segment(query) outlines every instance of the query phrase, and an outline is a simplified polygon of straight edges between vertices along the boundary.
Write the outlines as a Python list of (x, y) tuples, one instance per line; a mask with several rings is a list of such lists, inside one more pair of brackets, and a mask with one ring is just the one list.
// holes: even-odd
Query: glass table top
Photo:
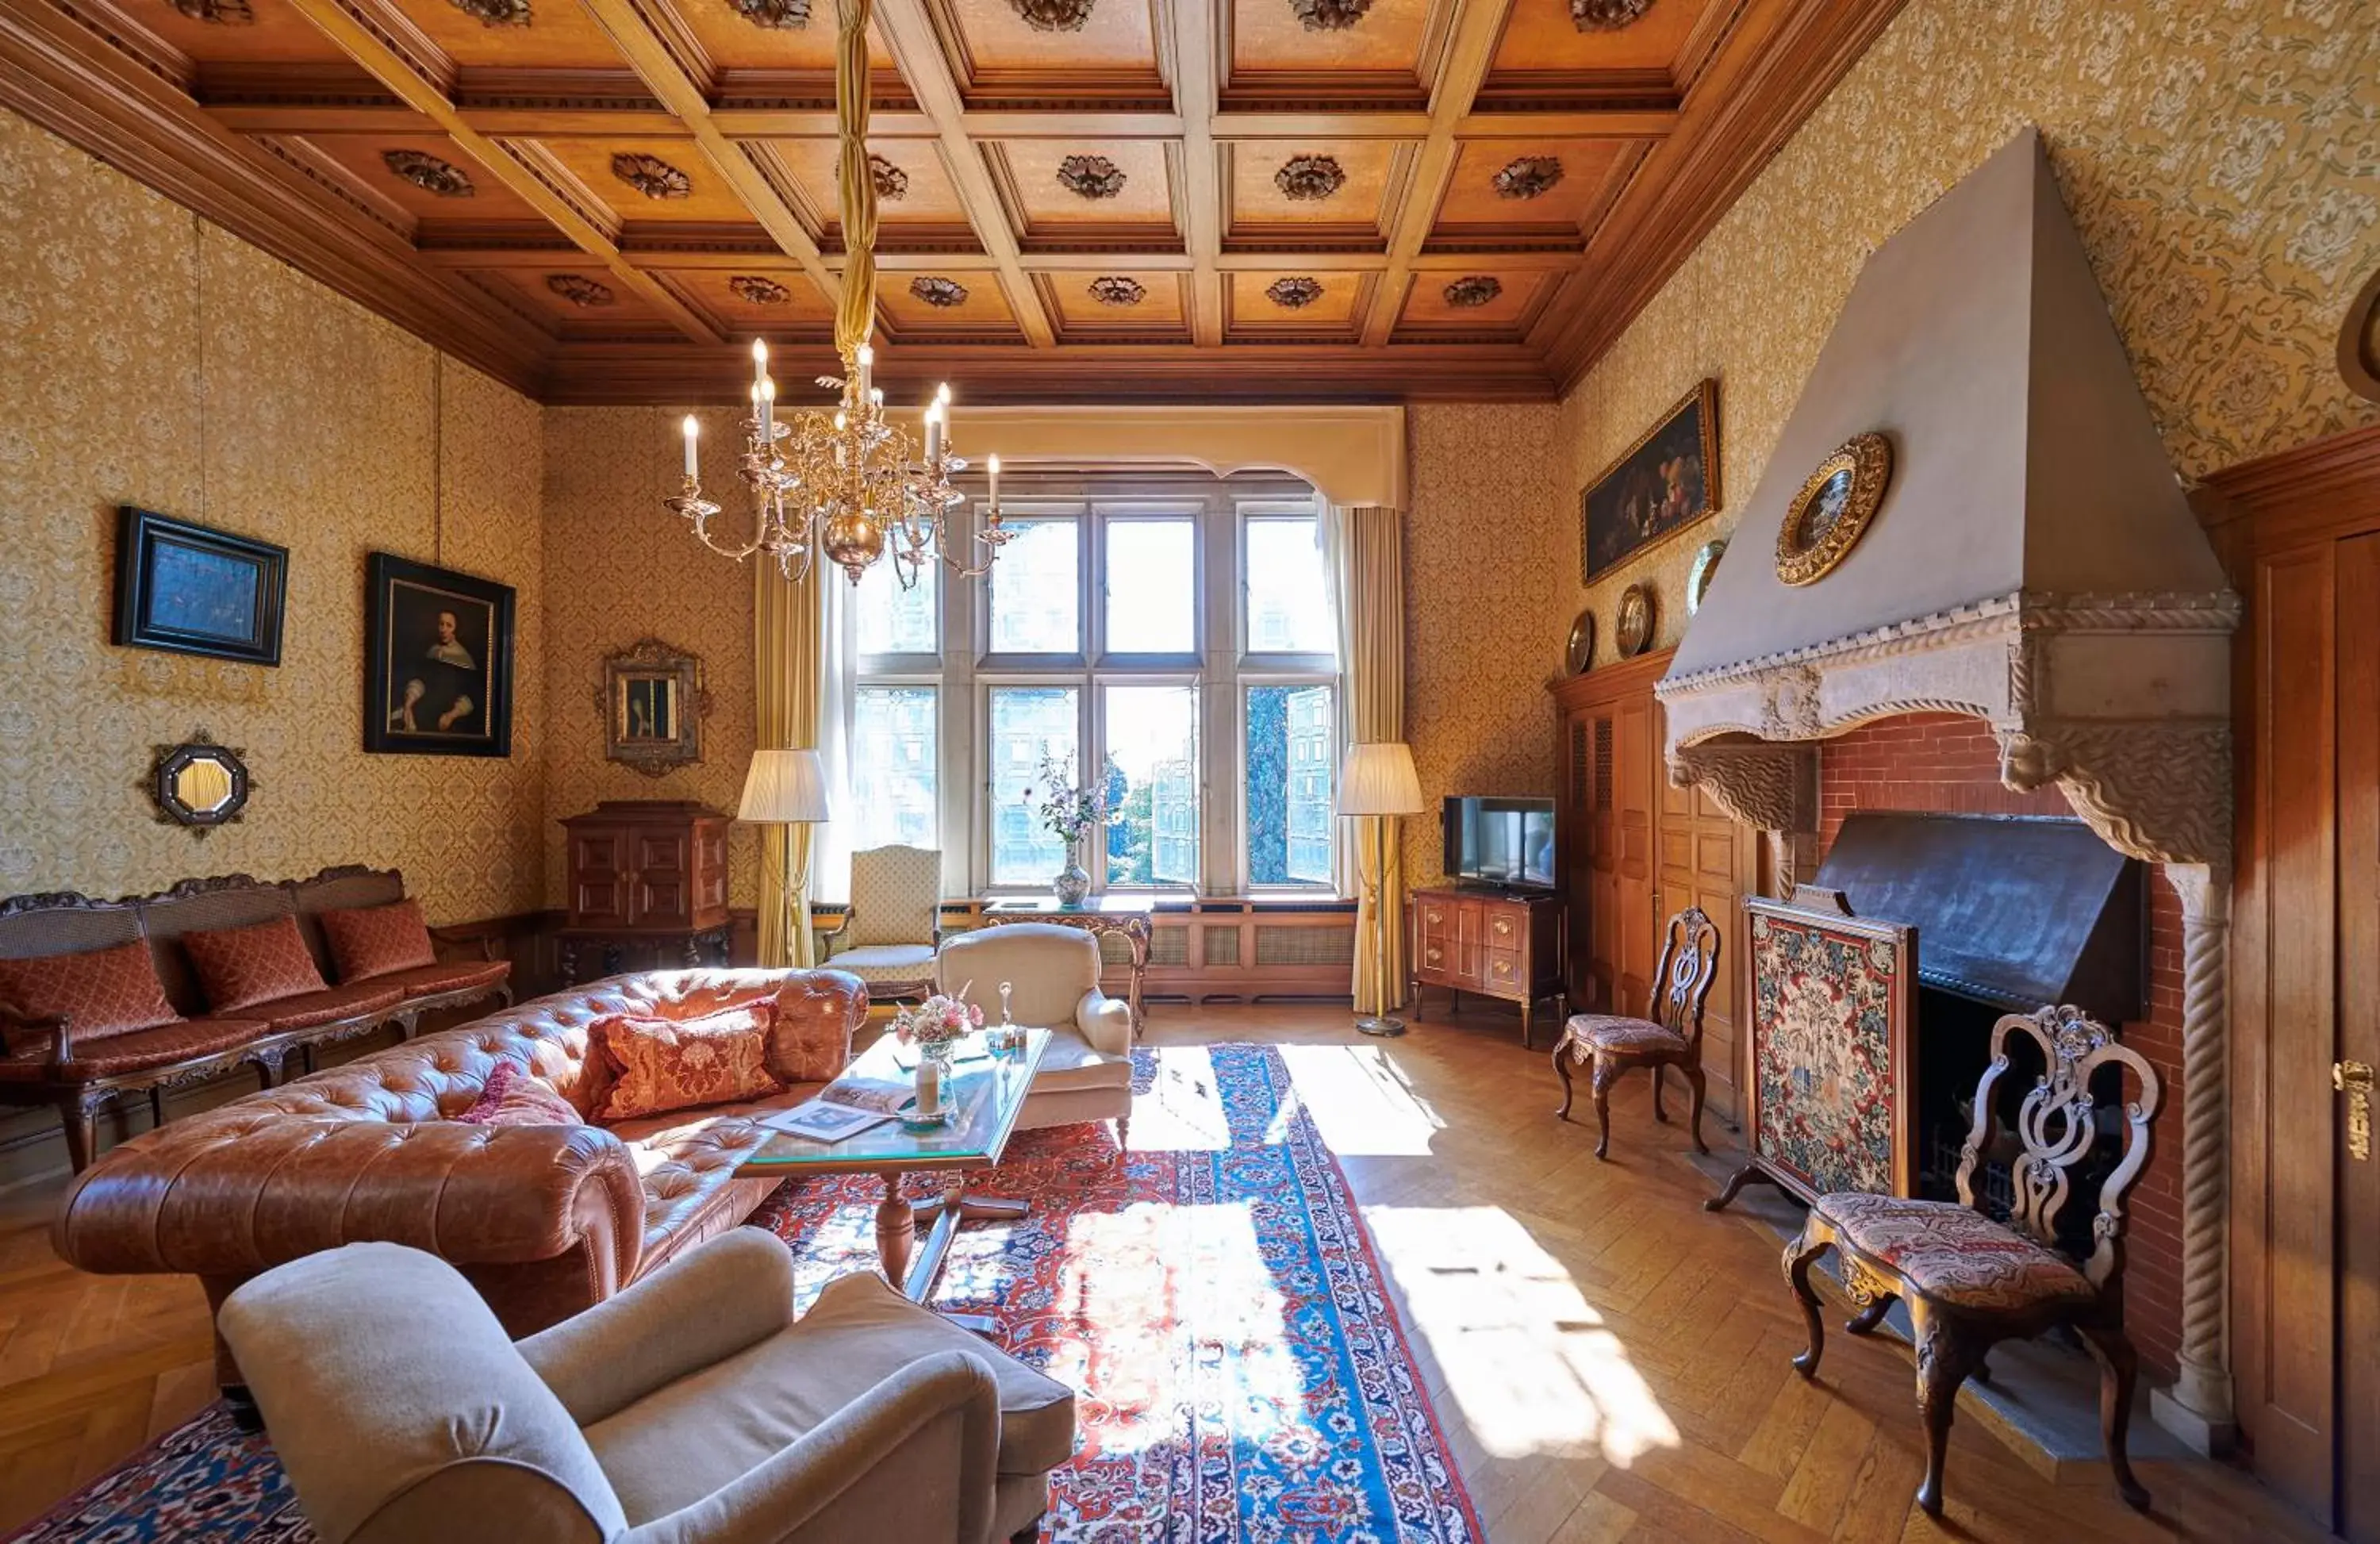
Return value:
[[(1028, 1028), (1022, 1049), (987, 1052), (981, 1032), (962, 1042), (951, 1084), (959, 1112), (951, 1123), (919, 1131), (912, 1130), (894, 1118), (836, 1142), (822, 1142), (776, 1130), (741, 1163), (744, 1173), (805, 1170), (817, 1173), (973, 1167), (999, 1161), (1051, 1037), (1046, 1028)], [(846, 1067), (844, 1076), (906, 1085), (913, 1079), (916, 1052), (888, 1032)]]

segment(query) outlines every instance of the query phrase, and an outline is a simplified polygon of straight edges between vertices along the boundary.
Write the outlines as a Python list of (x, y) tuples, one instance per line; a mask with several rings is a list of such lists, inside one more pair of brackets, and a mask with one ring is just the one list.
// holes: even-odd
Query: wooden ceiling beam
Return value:
[(608, 33), (630, 67), (697, 142), (710, 163), (786, 256), (800, 265), (832, 302), (839, 292), (840, 279), (822, 263), (819, 246), (760, 170), (715, 123), (705, 89), (631, 0), (580, 0), (586, 9)]
[(1223, 196), (1214, 128), (1219, 114), (1220, 78), (1220, 9), (1202, 0), (1173, 0), (1157, 10), (1172, 21), (1174, 102), (1183, 125), (1179, 221), (1193, 266), (1190, 297), (1192, 337), (1196, 346), (1215, 346), (1223, 343), (1224, 286), (1220, 268)]
[(474, 162), (529, 204), (577, 246), (690, 339), (715, 344), (722, 341), (708, 323), (664, 287), (624, 258), (617, 244), (494, 139), (469, 125), (444, 93), (417, 73), (408, 60), (376, 31), (363, 23), (339, 0), (291, 0), (291, 4), (347, 55), (393, 93), (444, 131)]
[(1432, 90), (1428, 130), (1416, 157), (1415, 171), (1390, 239), (1388, 261), (1365, 319), (1361, 341), (1368, 350), (1385, 346), (1401, 312), (1412, 273), (1450, 185), (1458, 158), (1460, 126), (1472, 116), (1474, 105), (1489, 71), (1512, 0), (1458, 0), (1445, 60)]
[(1031, 346), (1043, 350), (1055, 345), (1054, 330), (1040, 295), (1023, 266), (1021, 249), (985, 161), (968, 133), (964, 98), (923, 0), (876, 0), (875, 16), (889, 51), (925, 116), (933, 124), (960, 204), (987, 258), (998, 271), (1012, 311)]

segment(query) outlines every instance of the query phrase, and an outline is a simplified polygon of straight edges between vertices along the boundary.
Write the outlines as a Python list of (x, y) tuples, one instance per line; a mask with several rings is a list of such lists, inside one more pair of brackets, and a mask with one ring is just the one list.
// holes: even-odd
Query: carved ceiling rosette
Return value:
[(953, 280), (943, 276), (919, 275), (911, 280), (908, 288), (913, 297), (927, 305), (944, 310), (959, 308), (966, 302), (969, 293), (964, 286)]
[(1564, 169), (1558, 156), (1532, 155), (1516, 158), (1497, 172), (1492, 178), (1493, 188), (1501, 197), (1517, 200), (1535, 199), (1548, 191), (1563, 178)]
[(455, 8), (491, 27), (530, 26), (533, 20), (530, 0), (449, 0)]
[(412, 149), (393, 149), (382, 152), (383, 164), (392, 174), (426, 191), (442, 198), (468, 198), (475, 195), (475, 187), (468, 176), (460, 168), (434, 155)]
[(1088, 286), (1090, 295), (1102, 305), (1116, 307), (1130, 307), (1139, 305), (1146, 297), (1146, 289), (1140, 283), (1127, 276), (1099, 276), (1091, 280)]
[(1106, 157), (1087, 153), (1064, 156), (1055, 175), (1059, 184), (1087, 201), (1099, 201), (1116, 197), (1126, 184), (1125, 173)]
[(1443, 291), (1443, 298), (1451, 308), (1470, 309), (1485, 306), (1500, 296), (1503, 286), (1497, 277), (1487, 275), (1472, 275), (1460, 278), (1447, 285)]
[(807, 27), (810, 18), (811, 0), (730, 0), (733, 8), (747, 20), (759, 27), (774, 30), (799, 30)]
[(1311, 305), (1322, 298), (1324, 291), (1319, 280), (1309, 276), (1292, 276), (1275, 280), (1264, 292), (1267, 298), (1277, 306), (1288, 310), (1300, 310)]
[(905, 198), (909, 188), (909, 179), (905, 170), (882, 155), (871, 152), (868, 157), (871, 183), (878, 199), (886, 201), (899, 201)]
[(691, 197), (691, 179), (686, 173), (654, 155), (641, 152), (620, 152), (612, 157), (611, 169), (615, 176), (647, 197), (655, 200), (675, 200)]
[(1031, 29), (1048, 32), (1070, 32), (1082, 30), (1093, 13), (1094, 0), (1010, 0), (1013, 8)]
[(1618, 30), (1638, 21), (1651, 7), (1652, 0), (1570, 0), (1570, 9), (1574, 27), (1582, 33)]
[(751, 304), (769, 306), (778, 306), (790, 303), (793, 294), (785, 286), (765, 276), (739, 274), (731, 276), (727, 282), (729, 289), (740, 298)]
[(1305, 29), (1312, 31), (1342, 30), (1354, 27), (1371, 8), (1372, 0), (1290, 0), (1292, 9)]
[(1331, 197), (1345, 184), (1346, 176), (1339, 162), (1332, 155), (1301, 154), (1292, 158), (1277, 170), (1274, 180), (1279, 190), (1289, 200), (1303, 201), (1318, 201)]
[(615, 298), (613, 290), (607, 286), (594, 279), (576, 274), (554, 274), (547, 276), (545, 283), (550, 291), (573, 304), (586, 309), (613, 305)]
[(223, 25), (252, 25), (255, 19), (249, 0), (170, 0), (174, 9), (186, 17), (204, 23)]

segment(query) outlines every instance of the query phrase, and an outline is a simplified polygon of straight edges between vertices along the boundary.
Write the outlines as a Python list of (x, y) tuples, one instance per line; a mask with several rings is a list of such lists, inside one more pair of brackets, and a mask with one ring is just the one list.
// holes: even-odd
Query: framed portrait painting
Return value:
[(369, 752), (505, 757), (510, 754), (516, 591), (506, 585), (376, 552), (368, 556), (367, 642), (364, 740)]
[(1582, 582), (1589, 584), (1650, 548), (1695, 525), (1721, 507), (1716, 379), (1705, 379), (1676, 404), (1632, 446), (1581, 492)]
[(214, 529), (126, 505), (119, 509), (113, 641), (116, 644), (271, 665), (280, 663), (288, 549), (280, 545)]

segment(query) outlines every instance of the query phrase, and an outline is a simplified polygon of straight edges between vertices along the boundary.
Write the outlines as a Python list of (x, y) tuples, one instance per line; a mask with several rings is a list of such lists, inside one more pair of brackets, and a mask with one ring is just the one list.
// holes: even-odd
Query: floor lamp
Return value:
[[(824, 764), (816, 749), (761, 749), (754, 752), (736, 816), (743, 822), (769, 825), (820, 824), (829, 820)], [(774, 874), (775, 901), (790, 952), (790, 920), (784, 913), (794, 892), (808, 889), (808, 859), (798, 881), (790, 881), (781, 870)]]
[(1340, 772), (1337, 808), (1339, 815), (1368, 820), (1375, 862), (1364, 881), (1369, 897), (1373, 940), (1372, 960), (1382, 997), (1374, 1015), (1357, 1019), (1357, 1030), (1372, 1036), (1391, 1037), (1405, 1034), (1404, 1022), (1386, 1013), (1396, 988), (1384, 968), (1390, 928), (1383, 899), (1392, 818), (1423, 813), (1427, 809), (1408, 745), (1402, 742), (1375, 742), (1352, 745)]

